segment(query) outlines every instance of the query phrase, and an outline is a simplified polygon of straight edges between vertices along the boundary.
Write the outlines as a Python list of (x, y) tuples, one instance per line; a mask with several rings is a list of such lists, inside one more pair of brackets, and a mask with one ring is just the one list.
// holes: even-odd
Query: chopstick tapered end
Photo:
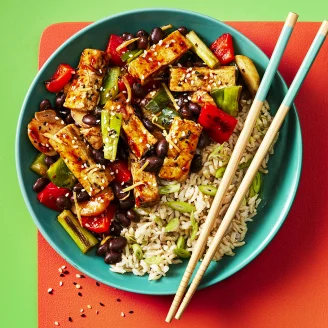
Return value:
[(293, 28), (295, 25), (299, 16), (297, 13), (291, 12), (290, 12), (287, 17), (285, 24), (285, 25)]
[(318, 32), (320, 34), (324, 36), (325, 37), (327, 36), (328, 32), (328, 21), (326, 20), (324, 21), (323, 22)]

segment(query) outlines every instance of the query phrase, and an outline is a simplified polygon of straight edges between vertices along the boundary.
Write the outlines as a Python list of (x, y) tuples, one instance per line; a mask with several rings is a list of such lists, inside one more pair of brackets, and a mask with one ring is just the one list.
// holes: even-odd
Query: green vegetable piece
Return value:
[(185, 238), (182, 236), (180, 236), (177, 242), (177, 248), (185, 249), (186, 243)]
[(190, 213), (197, 210), (196, 209), (195, 206), (192, 205), (186, 202), (178, 201), (168, 201), (170, 202), (166, 202), (165, 204), (173, 209), (183, 213)]
[(260, 192), (262, 184), (262, 176), (260, 172), (257, 172), (251, 185), (249, 191), (249, 196), (250, 198), (253, 197)]
[(37, 156), (33, 163), (31, 164), (30, 169), (40, 176), (43, 177), (47, 177), (47, 173), (48, 167), (45, 163), (46, 154), (41, 153), (37, 155)]
[(145, 107), (148, 111), (150, 111), (155, 114), (161, 111), (164, 107), (168, 105), (171, 101), (166, 92), (164, 88), (160, 88), (156, 93), (153, 98), (149, 101)]
[(118, 82), (119, 76), (121, 71), (119, 67), (113, 67), (109, 68), (103, 80), (101, 92), (100, 90), (100, 98), (99, 103), (100, 105), (104, 105), (107, 101), (107, 100), (112, 98), (116, 96), (117, 95), (119, 90), (118, 87)]
[(117, 150), (122, 122), (122, 113), (113, 113), (106, 109), (103, 109), (101, 113), (101, 128), (104, 147), (103, 149), (105, 158), (112, 161), (116, 159)]
[(47, 175), (51, 182), (53, 182), (56, 186), (60, 187), (69, 188), (71, 189), (76, 183), (77, 179), (76, 178), (71, 171), (70, 171), (62, 158), (59, 158), (56, 162), (51, 165), (47, 171)]
[(170, 107), (165, 107), (167, 108), (162, 109), (162, 111), (158, 118), (156, 122), (166, 128), (169, 128), (171, 124), (173, 121), (174, 117), (180, 117), (180, 114), (174, 109)]
[(174, 252), (178, 257), (183, 258), (189, 258), (191, 255), (190, 251), (183, 249), (179, 248), (175, 248), (177, 249), (174, 249)]
[(142, 249), (139, 244), (136, 244), (136, 243), (132, 245), (133, 252), (137, 259), (141, 260), (143, 257), (143, 253)]
[(169, 222), (165, 228), (165, 232), (170, 232), (177, 231), (179, 227), (179, 225), (180, 223), (178, 218), (175, 218), (173, 219)]
[(81, 226), (78, 221), (73, 214), (73, 213), (68, 210), (64, 210), (58, 217), (59, 222), (84, 254), (90, 250), (96, 245), (98, 244), (98, 240), (86, 229)]
[(160, 217), (155, 217), (154, 221), (158, 226), (162, 227), (163, 226), (163, 222)]
[(186, 36), (186, 37), (192, 44), (192, 50), (211, 68), (215, 68), (219, 66), (220, 64), (219, 60), (200, 38), (198, 36), (194, 31), (190, 31)]
[(194, 239), (195, 240), (199, 227), (198, 223), (195, 219), (194, 217), (194, 213), (192, 211), (191, 215), (190, 220), (191, 218), (192, 231), (190, 237), (190, 238), (191, 243)]
[(241, 169), (248, 168), (250, 165), (252, 161), (252, 159), (248, 160), (248, 161), (241, 164), (240, 164), (238, 168)]
[(214, 89), (211, 91), (211, 95), (216, 103), (218, 107), (227, 113), (233, 116), (237, 116), (238, 112), (238, 107), (240, 94), (242, 89), (242, 86), (238, 85), (239, 86), (234, 86), (226, 87), (218, 89)]
[(212, 158), (216, 158), (220, 157), (219, 151), (220, 152), (223, 148), (223, 144), (222, 144), (218, 146), (210, 153), (210, 154), (208, 158), (210, 160)]
[(215, 196), (216, 192), (217, 192), (217, 188), (213, 186), (209, 185), (201, 185), (197, 187), (199, 188), (199, 190), (204, 194), (211, 196)]
[(131, 244), (137, 243), (136, 242), (136, 240), (134, 236), (129, 234), (125, 234), (125, 238), (126, 238), (128, 243)]
[(155, 264), (158, 265), (162, 262), (162, 258), (158, 255), (157, 256), (153, 256), (145, 259), (145, 262), (149, 265)]
[(224, 167), (222, 167), (218, 168), (215, 174), (215, 176), (217, 179), (222, 178), (226, 169), (225, 165)]
[(121, 60), (125, 62), (129, 63), (138, 57), (143, 53), (143, 50), (139, 49), (135, 49), (133, 50), (129, 50), (122, 54), (121, 56)]
[(164, 186), (159, 187), (159, 193), (162, 194), (167, 194), (177, 192), (180, 190), (180, 183), (176, 184), (172, 184)]

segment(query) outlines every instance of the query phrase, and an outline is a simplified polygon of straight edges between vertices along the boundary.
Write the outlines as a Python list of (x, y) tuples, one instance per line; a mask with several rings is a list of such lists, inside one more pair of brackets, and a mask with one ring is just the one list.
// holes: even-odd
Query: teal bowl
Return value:
[[(106, 48), (108, 38), (110, 33), (122, 34), (126, 30), (134, 32), (140, 29), (150, 30), (154, 27), (166, 25), (170, 22), (174, 27), (185, 26), (196, 31), (208, 45), (223, 33), (231, 33), (234, 39), (236, 53), (244, 54), (252, 58), (262, 76), (268, 62), (268, 58), (257, 46), (239, 32), (227, 25), (212, 18), (193, 12), (171, 9), (144, 9), (121, 13), (101, 20), (83, 29), (68, 40), (48, 59), (35, 78), (27, 94), (22, 107), (17, 128), (16, 143), (16, 155), (17, 171), (21, 189), (29, 211), (39, 230), (52, 247), (66, 260), (76, 268), (91, 277), (103, 283), (120, 289), (138, 293), (158, 295), (174, 294), (179, 284), (187, 263), (171, 266), (167, 276), (157, 281), (148, 281), (148, 276), (140, 277), (129, 274), (122, 275), (109, 271), (109, 266), (103, 262), (102, 258), (96, 256), (94, 250), (84, 256), (57, 221), (57, 213), (41, 205), (38, 201), (32, 187), (37, 177), (29, 168), (37, 153), (27, 137), (27, 125), (38, 109), (39, 102), (45, 98), (54, 99), (53, 94), (48, 93), (44, 86), (43, 81), (47, 80), (55, 70), (59, 63), (66, 62), (75, 67), (83, 49), (89, 47), (101, 49)], [(274, 154), (269, 160), (269, 173), (264, 179), (261, 203), (254, 221), (248, 225), (249, 230), (246, 236), (246, 245), (236, 250), (236, 255), (232, 257), (226, 257), (218, 263), (211, 263), (200, 285), (203, 288), (219, 282), (237, 272), (255, 258), (268, 244), (277, 232), (284, 221), (292, 204), (297, 189), (301, 171), (302, 155), (302, 144), (300, 123), (294, 106), (283, 124)], [(271, 88), (267, 98), (270, 104), (272, 113), (276, 112), (287, 91), (287, 87), (281, 75), (276, 74)]]

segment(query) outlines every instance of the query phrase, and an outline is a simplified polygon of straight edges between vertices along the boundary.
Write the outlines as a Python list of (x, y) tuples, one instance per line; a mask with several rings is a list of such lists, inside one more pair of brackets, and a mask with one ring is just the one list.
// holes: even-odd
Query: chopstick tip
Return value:
[(320, 28), (318, 33), (319, 33), (325, 37), (327, 36), (328, 32), (328, 21), (326, 20), (324, 20)]
[(286, 20), (286, 26), (292, 27), (292, 29), (295, 25), (299, 16), (298, 14), (293, 12), (289, 12), (289, 13)]

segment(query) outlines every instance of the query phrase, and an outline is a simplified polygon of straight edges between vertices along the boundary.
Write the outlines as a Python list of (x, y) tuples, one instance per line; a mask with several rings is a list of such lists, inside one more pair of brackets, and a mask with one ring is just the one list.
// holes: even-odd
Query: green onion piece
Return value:
[(136, 244), (136, 243), (132, 245), (132, 248), (133, 252), (137, 259), (141, 260), (143, 257), (143, 253), (142, 249), (139, 244)]
[(195, 240), (198, 230), (199, 226), (197, 221), (196, 221), (194, 217), (194, 213), (192, 211), (191, 215), (190, 220), (191, 218), (192, 232), (191, 230), (190, 241), (193, 242), (191, 241)]
[(168, 201), (170, 202), (166, 202), (165, 204), (173, 209), (183, 213), (190, 213), (197, 210), (196, 209), (195, 206), (192, 205), (186, 202), (178, 201)]
[(252, 159), (248, 160), (248, 161), (243, 163), (238, 166), (239, 170), (240, 169), (248, 168), (250, 165), (252, 161)]
[(41, 153), (37, 155), (37, 156), (33, 163), (31, 164), (30, 169), (40, 176), (43, 177), (47, 177), (47, 173), (48, 167), (45, 163), (46, 154)]
[(158, 265), (162, 262), (162, 258), (158, 255), (157, 256), (153, 256), (145, 259), (145, 262), (149, 265), (155, 264)]
[(223, 148), (223, 144), (222, 144), (218, 146), (210, 153), (210, 154), (208, 158), (209, 159), (213, 158), (220, 157), (219, 153), (222, 149)]
[(177, 248), (185, 249), (186, 243), (185, 238), (182, 236), (180, 236), (177, 242)]
[(158, 226), (162, 227), (163, 226), (163, 222), (160, 217), (156, 217), (155, 216), (154, 221)]
[(226, 169), (225, 165), (224, 167), (222, 167), (218, 168), (215, 174), (215, 176), (217, 179), (222, 178)]
[(139, 49), (135, 49), (133, 50), (129, 50), (122, 54), (121, 57), (121, 61), (129, 63), (138, 57), (143, 53), (143, 50)]
[(219, 60), (200, 38), (197, 35), (194, 31), (190, 31), (186, 36), (187, 39), (191, 42), (192, 46), (192, 50), (211, 68), (215, 68), (219, 66), (220, 64)]
[(216, 103), (218, 107), (227, 113), (233, 116), (237, 116), (238, 112), (238, 107), (240, 94), (242, 89), (242, 86), (229, 86), (231, 87), (226, 87), (218, 89), (214, 89), (211, 91), (211, 95)]
[(130, 234), (125, 234), (125, 238), (126, 238), (128, 243), (131, 244), (135, 244), (136, 242), (136, 240), (134, 236)]
[(162, 88), (158, 90), (153, 98), (149, 101), (145, 107), (148, 111), (150, 111), (155, 114), (161, 111), (164, 107), (168, 105), (171, 101), (164, 88)]
[(71, 171), (70, 171), (65, 162), (62, 158), (59, 158), (56, 162), (51, 165), (47, 171), (47, 175), (51, 182), (53, 182), (56, 186), (70, 189), (75, 185), (77, 180), (76, 178)]
[(150, 214), (150, 211), (147, 209), (139, 207), (137, 209), (136, 207), (132, 209), (138, 214), (142, 216), (145, 216)]
[(64, 210), (58, 217), (59, 222), (70, 236), (83, 253), (87, 252), (99, 242), (91, 233), (91, 232), (81, 226), (78, 221), (73, 214), (73, 213), (68, 210)]
[(100, 99), (98, 104), (103, 105), (108, 101), (106, 100), (110, 99), (114, 97), (118, 94), (119, 89), (118, 88), (118, 81), (121, 70), (119, 67), (111, 67), (113, 68), (109, 68), (105, 76), (102, 84), (102, 88), (100, 92)]
[(175, 218), (173, 219), (167, 224), (165, 228), (165, 232), (170, 232), (177, 231), (179, 227), (179, 223), (180, 223), (178, 218)]
[(111, 113), (108, 109), (103, 109), (101, 113), (101, 125), (102, 137), (104, 146), (103, 150), (105, 159), (111, 160), (112, 161), (116, 159), (117, 148), (119, 139), (122, 122), (122, 113)]
[(158, 117), (156, 123), (161, 125), (166, 128), (169, 128), (174, 119), (174, 117), (180, 117), (180, 114), (174, 109), (170, 107), (167, 107), (163, 108), (161, 113)]
[(262, 176), (260, 172), (257, 172), (253, 181), (250, 187), (249, 192), (249, 196), (250, 198), (253, 197), (260, 192), (262, 183)]
[(209, 185), (201, 185), (197, 187), (199, 188), (199, 190), (204, 194), (212, 196), (216, 196), (215, 195), (217, 191), (217, 188), (213, 186)]
[(172, 184), (164, 186), (160, 186), (159, 189), (159, 193), (161, 194), (165, 194), (177, 192), (180, 190), (180, 183), (176, 184)]
[(177, 249), (174, 249), (174, 252), (178, 257), (183, 258), (189, 258), (191, 255), (191, 253), (187, 250), (179, 248), (175, 248)]

